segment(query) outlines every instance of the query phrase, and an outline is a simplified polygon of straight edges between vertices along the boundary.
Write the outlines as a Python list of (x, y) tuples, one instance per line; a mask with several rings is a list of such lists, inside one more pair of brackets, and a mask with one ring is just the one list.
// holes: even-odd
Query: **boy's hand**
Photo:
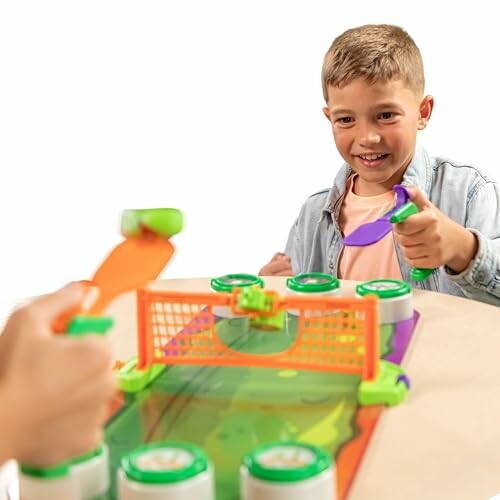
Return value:
[(259, 272), (259, 276), (291, 276), (294, 274), (292, 269), (290, 257), (283, 253), (276, 253), (268, 264), (265, 265)]
[(66, 310), (78, 304), (82, 298), (83, 290), (79, 284), (72, 284), (55, 293), (40, 298), (13, 313), (0, 338), (0, 463), (9, 458), (15, 458), (22, 464), (37, 467), (45, 467), (57, 465), (72, 457), (88, 452), (96, 448), (102, 440), (102, 430), (110, 397), (116, 389), (116, 382), (112, 370), (112, 358), (111, 349), (106, 339), (92, 335), (76, 338), (52, 334), (51, 322)]
[(419, 213), (411, 216), (403, 222), (393, 226), (393, 230), (407, 262), (414, 267), (421, 268), (436, 268), (445, 264), (458, 274), (465, 270), (477, 252), (478, 243), (474, 234), (449, 218), (430, 202), (417, 187), (413, 186), (408, 189), (411, 200), (416, 204), (420, 211)]

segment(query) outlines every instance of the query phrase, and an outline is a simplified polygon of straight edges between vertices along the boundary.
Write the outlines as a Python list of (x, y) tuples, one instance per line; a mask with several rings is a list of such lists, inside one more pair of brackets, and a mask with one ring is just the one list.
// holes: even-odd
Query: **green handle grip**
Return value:
[(100, 316), (93, 316), (76, 315), (72, 319), (68, 327), (67, 334), (71, 336), (79, 336), (87, 334), (104, 334), (113, 326), (113, 322), (112, 318)]
[[(405, 204), (398, 209), (391, 217), (389, 222), (396, 224), (400, 223), (407, 219), (410, 216), (418, 213), (418, 208), (414, 203), (410, 201)], [(419, 268), (413, 268), (410, 273), (411, 279), (414, 281), (423, 281), (429, 277), (433, 273), (435, 269)]]
[(390, 222), (395, 224), (403, 222), (405, 220), (410, 216), (418, 213), (418, 209), (416, 205), (412, 202), (408, 202), (402, 206), (390, 217)]
[(414, 281), (423, 281), (434, 272), (435, 269), (429, 268), (412, 268), (411, 272), (410, 273), (411, 279)]

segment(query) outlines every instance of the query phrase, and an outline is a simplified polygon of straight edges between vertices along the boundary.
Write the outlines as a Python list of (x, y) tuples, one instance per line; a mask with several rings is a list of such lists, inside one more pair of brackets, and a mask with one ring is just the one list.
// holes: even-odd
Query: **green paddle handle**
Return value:
[[(407, 219), (410, 216), (418, 213), (418, 208), (414, 203), (410, 201), (405, 204), (398, 209), (390, 218), (390, 222), (396, 224), (400, 223)], [(435, 269), (427, 268), (413, 268), (410, 273), (411, 279), (414, 281), (422, 281), (426, 279), (433, 273)]]
[(111, 317), (95, 316), (75, 315), (69, 324), (67, 334), (71, 336), (80, 336), (88, 334), (97, 334), (104, 335), (113, 325), (113, 321)]
[(418, 213), (418, 208), (414, 203), (410, 201), (401, 206), (397, 211), (393, 213), (390, 219), (390, 222), (396, 224), (400, 223), (406, 220), (410, 216)]

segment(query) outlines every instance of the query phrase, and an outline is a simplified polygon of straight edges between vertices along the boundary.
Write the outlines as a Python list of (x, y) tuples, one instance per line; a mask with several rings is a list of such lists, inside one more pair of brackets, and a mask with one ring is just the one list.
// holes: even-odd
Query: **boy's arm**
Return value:
[(290, 257), (283, 253), (276, 253), (273, 257), (269, 263), (262, 267), (259, 272), (259, 276), (292, 276), (293, 274)]
[(460, 286), (468, 297), (498, 306), (500, 305), (500, 195), (499, 186), (493, 182), (488, 182), (478, 189), (469, 203), (466, 225), (469, 231), (475, 236), (477, 243), (477, 251), (465, 269), (458, 273), (452, 268), (445, 266), (445, 270), (449, 278)]
[(273, 257), (270, 262), (263, 266), (259, 272), (259, 276), (292, 276), (301, 272), (301, 250), (301, 246), (299, 241), (297, 228), (298, 224), (298, 218), (290, 230), (285, 250), (285, 253), (276, 253)]
[(500, 207), (497, 186), (493, 183), (487, 183), (475, 193), (474, 199), (470, 200), (467, 213), (466, 228), (449, 218), (429, 201), (418, 188), (412, 186), (409, 190), (412, 200), (421, 211), (393, 228), (406, 260), (414, 267), (427, 268), (435, 268), (443, 266), (448, 278), (458, 284), (468, 297), (500, 306)]
[(303, 249), (301, 243), (298, 229), (299, 223), (299, 219), (297, 219), (290, 230), (285, 249), (285, 254), (289, 257), (291, 262), (291, 266), (294, 272), (291, 274), (297, 274), (305, 272), (303, 261)]
[[(284, 254), (276, 254), (270, 262), (260, 270), (260, 274), (264, 274), (273, 275), (269, 272), (277, 270), (271, 266), (274, 260), (284, 257), (289, 260), (287, 269), (281, 269), (283, 275), (294, 275), (311, 271), (310, 267), (315, 245), (315, 239), (322, 230), (320, 226), (329, 192), (327, 189), (310, 196), (302, 206), (298, 216), (290, 230), (287, 241)], [(322, 262), (320, 257), (313, 265), (317, 268), (326, 267), (326, 263)], [(281, 262), (281, 266), (286, 263)]]

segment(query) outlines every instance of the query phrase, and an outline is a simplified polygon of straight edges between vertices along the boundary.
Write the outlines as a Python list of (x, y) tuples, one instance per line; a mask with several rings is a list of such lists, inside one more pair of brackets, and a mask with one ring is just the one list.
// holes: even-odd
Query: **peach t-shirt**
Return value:
[[(396, 254), (392, 231), (375, 244), (364, 247), (352, 247), (344, 246), (340, 259), (339, 268), (339, 278), (363, 281), (380, 278), (389, 278), (401, 280), (402, 277)], [(356, 176), (350, 180), (340, 213), (340, 227), (344, 235), (349, 234), (363, 223), (374, 221), (388, 211), (394, 206), (394, 192), (390, 191), (383, 194), (369, 197), (359, 196), (352, 192)]]

